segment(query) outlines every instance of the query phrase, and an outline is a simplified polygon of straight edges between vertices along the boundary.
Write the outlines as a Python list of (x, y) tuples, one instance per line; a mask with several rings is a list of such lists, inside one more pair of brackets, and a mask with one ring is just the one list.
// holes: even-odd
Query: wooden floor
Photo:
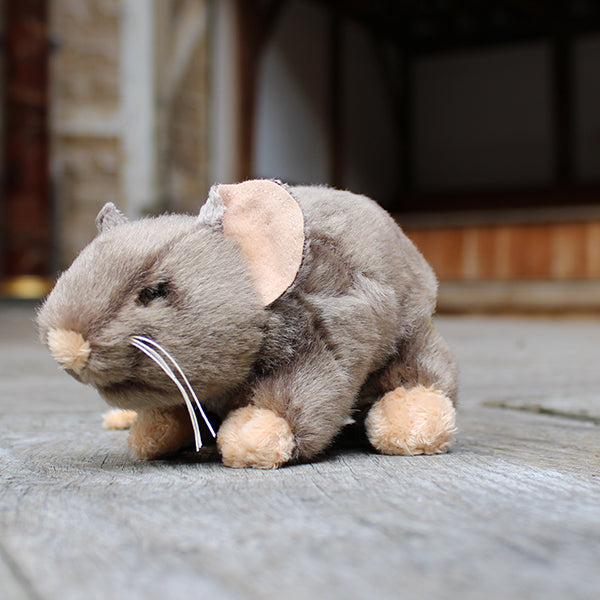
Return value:
[(600, 321), (563, 321), (462, 318), (439, 318), (436, 325), (452, 343), (463, 369), (459, 436), (453, 451), (445, 456), (408, 458), (380, 456), (359, 448), (340, 445), (318, 462), (271, 472), (224, 469), (212, 456), (146, 463), (131, 458), (124, 433), (102, 431), (100, 414), (106, 409), (94, 393), (59, 371), (34, 336), (31, 306), (0, 305), (0, 599), (136, 599), (207, 598), (218, 599), (436, 599), (595, 599), (600, 596)]

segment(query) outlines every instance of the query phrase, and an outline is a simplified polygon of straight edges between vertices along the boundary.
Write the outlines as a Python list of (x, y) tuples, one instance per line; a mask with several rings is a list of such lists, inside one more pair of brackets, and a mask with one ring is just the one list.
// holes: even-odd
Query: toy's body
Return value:
[[(129, 223), (111, 206), (98, 215), (101, 232), (61, 278), (38, 316), (43, 339), (61, 364), (78, 379), (95, 386), (111, 405), (138, 411), (129, 442), (141, 457), (152, 458), (187, 446), (193, 435), (181, 398), (174, 385), (130, 343), (133, 335), (149, 336), (167, 349), (179, 362), (204, 406), (224, 419), (218, 434), (218, 445), (226, 465), (273, 468), (294, 459), (307, 460), (325, 449), (357, 409), (370, 407), (366, 421), (368, 437), (380, 452), (402, 454), (446, 452), (454, 430), (456, 370), (450, 351), (430, 323), (435, 306), (436, 280), (429, 266), (391, 218), (371, 200), (345, 192), (316, 187), (285, 188), (267, 180), (214, 188), (199, 217), (168, 216)], [(272, 204), (263, 211), (253, 209), (263, 198)]]

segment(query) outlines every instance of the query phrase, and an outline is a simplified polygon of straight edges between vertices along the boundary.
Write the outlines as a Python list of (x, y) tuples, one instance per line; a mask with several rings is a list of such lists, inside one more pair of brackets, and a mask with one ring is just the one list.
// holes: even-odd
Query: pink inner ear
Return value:
[(248, 261), (249, 267), (264, 307), (282, 295), (293, 282), (302, 262), (304, 242), (304, 217), (298, 204), (282, 186), (270, 180), (254, 180), (238, 184), (220, 185), (217, 189), (226, 209), (223, 221), (224, 234), (235, 238), (239, 243)]

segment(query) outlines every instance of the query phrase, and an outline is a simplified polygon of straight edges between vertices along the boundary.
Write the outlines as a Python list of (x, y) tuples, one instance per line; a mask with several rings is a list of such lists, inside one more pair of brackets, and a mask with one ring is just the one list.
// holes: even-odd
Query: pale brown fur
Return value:
[(434, 389), (419, 386), (411, 389), (400, 387), (384, 395), (370, 410), (365, 424), (368, 437), (372, 445), (381, 453), (402, 455), (435, 454), (446, 452), (451, 442), (455, 429), (455, 410), (450, 400), (442, 393)]
[(85, 340), (81, 334), (77, 332), (63, 329), (51, 329), (48, 334), (48, 346), (52, 355), (64, 368), (69, 369), (76, 373), (80, 373), (87, 363), (91, 350), (89, 342)]
[(103, 428), (109, 430), (123, 430), (130, 429), (134, 423), (137, 417), (137, 413), (133, 410), (113, 409), (103, 415)]
[(129, 438), (129, 445), (141, 459), (155, 459), (175, 452), (181, 449), (182, 442), (192, 438), (192, 428), (187, 411), (182, 405), (166, 409), (151, 409), (140, 412), (132, 425)]
[(293, 433), (287, 421), (267, 408), (261, 408), (254, 406), (246, 406), (233, 411), (221, 427), (218, 434), (217, 444), (225, 465), (234, 468), (250, 467), (270, 469), (279, 467), (291, 459), (295, 444)]

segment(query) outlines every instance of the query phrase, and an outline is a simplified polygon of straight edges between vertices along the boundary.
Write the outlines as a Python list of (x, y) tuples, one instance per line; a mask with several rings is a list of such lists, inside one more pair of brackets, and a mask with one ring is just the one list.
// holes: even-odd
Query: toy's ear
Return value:
[(216, 227), (222, 226), (225, 235), (233, 237), (239, 244), (246, 258), (262, 302), (265, 307), (281, 296), (291, 285), (295, 279), (302, 262), (305, 238), (304, 229), (304, 216), (297, 202), (283, 186), (271, 180), (253, 180), (238, 184), (216, 186), (212, 188), (208, 201), (200, 212), (199, 221), (205, 225)]
[(117, 226), (127, 222), (127, 218), (116, 207), (112, 202), (110, 202), (105, 204), (98, 214), (95, 221), (99, 233), (105, 232)]

